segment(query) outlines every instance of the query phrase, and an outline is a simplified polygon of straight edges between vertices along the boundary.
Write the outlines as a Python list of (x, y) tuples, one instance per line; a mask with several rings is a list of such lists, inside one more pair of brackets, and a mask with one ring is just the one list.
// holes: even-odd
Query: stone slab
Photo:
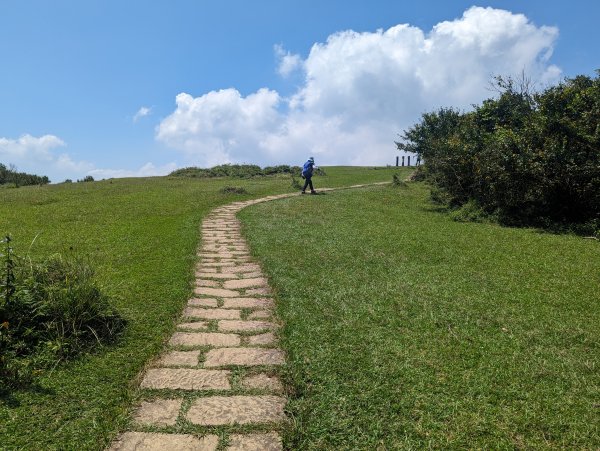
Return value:
[(249, 295), (271, 295), (271, 289), (267, 287), (262, 287), (264, 288), (255, 288), (246, 290), (246, 294)]
[(270, 376), (265, 373), (258, 373), (260, 374), (251, 375), (246, 377), (241, 381), (241, 385), (245, 388), (252, 389), (257, 389), (270, 390), (275, 392), (279, 392), (283, 391), (283, 386), (279, 379), (275, 376)]
[(267, 333), (263, 334), (255, 335), (248, 337), (248, 344), (251, 345), (272, 345), (276, 343), (276, 338), (274, 334), (272, 333)]
[(196, 294), (209, 296), (220, 297), (240, 297), (240, 292), (226, 289), (207, 288), (209, 287), (202, 287), (195, 290)]
[(238, 289), (254, 287), (263, 287), (268, 285), (268, 282), (266, 278), (259, 277), (259, 278), (246, 279), (232, 280), (228, 280), (223, 283), (224, 289)]
[(230, 298), (224, 300), (223, 307), (221, 308), (257, 308), (266, 309), (273, 308), (274, 304), (272, 299), (264, 298)]
[(219, 396), (198, 398), (191, 406), (186, 416), (189, 421), (195, 424), (204, 425), (223, 425), (282, 422), (285, 419), (284, 408), (286, 402), (285, 398), (277, 396), (266, 395), (264, 396), (233, 396), (227, 397)]
[(209, 279), (237, 279), (238, 277), (236, 274), (232, 273), (212, 273), (198, 272), (197, 274), (196, 272), (196, 277), (204, 278)]
[(230, 371), (216, 370), (173, 368), (152, 368), (147, 371), (141, 384), (141, 388), (160, 389), (204, 390), (230, 390), (229, 376)]
[(280, 365), (284, 363), (284, 352), (278, 349), (260, 348), (250, 348), (228, 347), (219, 349), (212, 349), (207, 352), (204, 364), (206, 368), (226, 366), (229, 365), (251, 366), (264, 365)]
[(215, 267), (202, 267), (201, 270), (202, 272), (207, 273), (215, 273), (217, 272), (217, 268)]
[(220, 438), (216, 435), (208, 435), (201, 438), (187, 434), (172, 434), (156, 433), (134, 432), (125, 432), (115, 441), (109, 449), (109, 451), (163, 451), (167, 450), (190, 451), (216, 451)]
[(281, 438), (276, 432), (270, 432), (268, 433), (240, 434), (234, 434), (230, 436), (229, 446), (226, 449), (226, 451), (282, 451), (283, 447)]
[(218, 303), (216, 299), (208, 298), (193, 298), (188, 301), (188, 305), (190, 306), (211, 307), (217, 307)]
[[(200, 352), (199, 350), (191, 351), (172, 351), (166, 354), (158, 361), (158, 365), (163, 366), (187, 366), (194, 367), (198, 365), (198, 363)], [(177, 335), (178, 333), (174, 334)]]
[(258, 272), (244, 273), (239, 274), (239, 278), (244, 279), (251, 279), (264, 277), (264, 274), (260, 271), (256, 271)]
[(134, 421), (139, 424), (158, 426), (174, 426), (177, 420), (183, 399), (158, 399), (153, 401), (144, 401), (136, 410), (134, 414)]
[(218, 347), (239, 346), (241, 341), (239, 336), (234, 334), (214, 333), (209, 332), (207, 333), (195, 333), (175, 332), (168, 343), (172, 346), (213, 346)]
[(186, 316), (191, 317), (210, 320), (221, 319), (240, 319), (240, 310), (225, 309), (213, 308), (189, 307), (185, 309)]
[(202, 330), (206, 330), (208, 327), (208, 323), (203, 321), (200, 321), (196, 322), (191, 322), (181, 323), (177, 325), (178, 330), (179, 329)]
[[(222, 283), (216, 280), (201, 279), (196, 281), (196, 285), (202, 287), (207, 287), (220, 288), (222, 287)], [(217, 274), (212, 274), (215, 275)]]
[(245, 321), (229, 320), (220, 320), (218, 323), (218, 330), (227, 332), (234, 331), (243, 331), (256, 332), (276, 328), (277, 326), (272, 323), (264, 321), (252, 320)]
[(199, 266), (200, 270), (203, 267), (226, 267), (233, 266), (236, 264), (233, 262), (205, 262), (200, 265)]
[(261, 271), (260, 265), (252, 264), (246, 264), (244, 265), (234, 266), (232, 265), (223, 267), (222, 270), (223, 273), (232, 273), (236, 274), (241, 273), (252, 273)]
[(203, 251), (220, 252), (222, 251), (229, 252), (229, 249), (227, 245), (215, 244), (209, 244), (211, 245), (204, 246)]
[(203, 258), (232, 258), (234, 254), (222, 252), (214, 253), (208, 253), (202, 252), (198, 255)]
[(248, 315), (248, 319), (267, 319), (271, 317), (272, 315), (270, 311), (264, 310), (257, 310), (252, 312)]

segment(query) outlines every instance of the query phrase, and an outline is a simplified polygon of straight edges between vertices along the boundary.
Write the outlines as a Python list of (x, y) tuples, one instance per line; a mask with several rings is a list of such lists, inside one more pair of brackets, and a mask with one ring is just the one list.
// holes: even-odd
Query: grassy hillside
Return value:
[(422, 184), (409, 184), (408, 188), (379, 187), (333, 192), (324, 196), (293, 198), (254, 206), (241, 212), (247, 238), (277, 290), (279, 315), (285, 323), (281, 341), (288, 354), (287, 382), (292, 390), (289, 410), (295, 422), (285, 438), (290, 449), (555, 449), (598, 449), (600, 445), (599, 413), (600, 365), (600, 310), (597, 303), (600, 290), (600, 247), (598, 242), (572, 236), (544, 234), (534, 230), (503, 228), (496, 225), (453, 222), (446, 214), (435, 210), (428, 202), (428, 190)]
[[(235, 200), (291, 191), (289, 175), (248, 179), (231, 179), (225, 178), (206, 180), (177, 178), (121, 179), (98, 182), (0, 189), (0, 234), (11, 233), (17, 253), (43, 257), (55, 253), (84, 256), (96, 269), (99, 280), (116, 299), (116, 306), (128, 321), (127, 333), (118, 344), (59, 367), (39, 378), (38, 383), (28, 390), (0, 394), (0, 449), (102, 449), (120, 428), (124, 427), (135, 393), (135, 379), (145, 364), (161, 350), (163, 342), (174, 329), (174, 324), (192, 290), (192, 272), (199, 235), (200, 220), (215, 206)], [(372, 181), (391, 180), (392, 169), (342, 168), (326, 168), (327, 176), (314, 179), (317, 186), (339, 186)], [(244, 187), (249, 195), (224, 194), (219, 190), (227, 186)]]

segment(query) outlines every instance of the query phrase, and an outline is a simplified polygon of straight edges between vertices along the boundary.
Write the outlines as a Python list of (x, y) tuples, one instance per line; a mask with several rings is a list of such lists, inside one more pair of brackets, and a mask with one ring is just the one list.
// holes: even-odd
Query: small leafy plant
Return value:
[(224, 194), (249, 194), (247, 190), (243, 187), (226, 186), (222, 188), (221, 188), (220, 192)]
[(296, 177), (292, 174), (291, 175), (291, 187), (296, 190), (300, 190), (302, 187), (302, 186)]
[(39, 262), (16, 256), (10, 245), (11, 240), (8, 235), (4, 240), (4, 249), (1, 272), (2, 278), (0, 309), (0, 381), (7, 387), (23, 385), (31, 381), (31, 371), (50, 367), (114, 340), (125, 325), (124, 320), (110, 304), (110, 299), (95, 282), (93, 269), (83, 260), (66, 260), (56, 255)]
[(401, 180), (398, 174), (393, 174), (392, 181), (392, 186), (395, 187), (400, 188), (404, 188), (408, 187), (407, 183), (405, 181)]

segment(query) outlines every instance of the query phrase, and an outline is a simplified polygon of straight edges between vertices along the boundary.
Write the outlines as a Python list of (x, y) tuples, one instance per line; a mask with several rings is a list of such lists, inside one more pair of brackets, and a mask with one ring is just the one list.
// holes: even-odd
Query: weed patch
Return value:
[(407, 188), (408, 186), (408, 184), (400, 178), (398, 174), (393, 174), (392, 181), (392, 186), (396, 188)]
[(112, 306), (110, 298), (103, 292), (94, 279), (94, 274), (90, 265), (80, 260), (66, 260), (56, 254), (40, 262), (14, 255), (10, 246), (10, 238), (6, 237), (1, 274), (3, 282), (1, 291), (2, 299), (0, 306), (0, 379), (7, 387), (23, 385), (31, 382), (31, 374), (53, 366), (115, 340), (124, 327), (124, 321)]
[(226, 186), (221, 189), (220, 192), (224, 194), (249, 194), (249, 192), (243, 187)]

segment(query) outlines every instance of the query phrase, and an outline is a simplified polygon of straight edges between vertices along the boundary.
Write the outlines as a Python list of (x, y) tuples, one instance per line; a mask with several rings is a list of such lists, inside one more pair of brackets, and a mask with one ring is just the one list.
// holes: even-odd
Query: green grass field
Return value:
[[(56, 253), (86, 257), (96, 269), (99, 281), (115, 299), (115, 305), (128, 321), (125, 335), (117, 345), (98, 350), (96, 354), (80, 358), (43, 375), (31, 389), (1, 395), (0, 400), (0, 449), (103, 449), (118, 431), (125, 427), (136, 393), (136, 378), (146, 363), (159, 353), (165, 340), (173, 331), (175, 321), (192, 291), (193, 268), (198, 244), (200, 221), (213, 207), (236, 200), (292, 191), (290, 176), (249, 179), (182, 179), (174, 178), (118, 179), (99, 182), (0, 189), (0, 234), (12, 234), (14, 247), (18, 253), (41, 257)], [(380, 181), (391, 181), (393, 169), (351, 168), (326, 168), (327, 176), (314, 178), (317, 186), (339, 186)], [(245, 187), (249, 195), (222, 194), (219, 190), (226, 186)]]
[(453, 222), (446, 213), (437, 210), (428, 202), (428, 191), (423, 184), (409, 184), (408, 188), (377, 187), (333, 192), (323, 196), (293, 198), (257, 205), (240, 212), (254, 256), (261, 260), (278, 296), (278, 314), (285, 323), (281, 344), (288, 354), (289, 364), (284, 373), (292, 397), (288, 407), (293, 422), (285, 437), (289, 449), (596, 449), (600, 448), (600, 243), (574, 236), (548, 234), (528, 229), (503, 228), (496, 225)]

